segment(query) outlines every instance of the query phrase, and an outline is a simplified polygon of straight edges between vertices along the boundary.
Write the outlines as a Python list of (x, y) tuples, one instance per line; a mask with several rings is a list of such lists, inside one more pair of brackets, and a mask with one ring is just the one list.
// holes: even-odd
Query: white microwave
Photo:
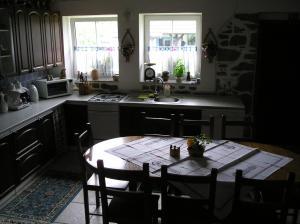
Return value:
[(71, 95), (73, 92), (73, 80), (71, 79), (54, 79), (50, 81), (47, 81), (47, 79), (39, 79), (41, 80), (36, 80), (35, 83), (36, 86), (39, 94), (39, 97), (44, 98), (50, 98), (67, 95)]

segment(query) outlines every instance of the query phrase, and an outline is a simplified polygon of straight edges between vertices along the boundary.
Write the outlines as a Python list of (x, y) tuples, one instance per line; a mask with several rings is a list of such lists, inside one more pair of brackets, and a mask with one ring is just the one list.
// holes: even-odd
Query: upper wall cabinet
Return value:
[(52, 12), (51, 16), (53, 27), (53, 32), (54, 50), (55, 53), (54, 58), (54, 62), (55, 66), (63, 65), (63, 44), (62, 30), (61, 17), (59, 13), (57, 12), (53, 13)]
[(25, 10), (21, 9), (17, 9), (15, 12), (15, 17), (16, 31), (15, 35), (17, 44), (16, 45), (17, 52), (18, 66), (18, 72), (22, 73), (26, 73), (30, 71), (31, 69), (30, 60), (29, 39), (27, 31), (28, 30), (27, 25), (28, 27), (27, 20), (27, 13)]
[(45, 60), (45, 64), (47, 68), (50, 68), (54, 66), (54, 54), (55, 56), (54, 49), (54, 44), (53, 29), (53, 25), (50, 12), (44, 12), (42, 18), (43, 16), (44, 34), (44, 38)]
[(14, 44), (13, 31), (14, 27), (13, 27), (11, 10), (8, 9), (0, 6), (0, 78), (8, 75), (15, 74), (16, 70), (15, 63)]
[(34, 71), (39, 70), (44, 68), (45, 63), (44, 56), (44, 52), (43, 47), (44, 49), (43, 34), (43, 28), (44, 28), (42, 24), (42, 15), (39, 11), (33, 10), (28, 12), (28, 31), (30, 44), (31, 62), (31, 69)]
[(39, 10), (20, 9), (16, 9), (15, 14), (18, 60), (19, 73), (31, 72), (60, 65), (63, 65), (63, 55), (62, 34), (61, 17), (59, 13)]

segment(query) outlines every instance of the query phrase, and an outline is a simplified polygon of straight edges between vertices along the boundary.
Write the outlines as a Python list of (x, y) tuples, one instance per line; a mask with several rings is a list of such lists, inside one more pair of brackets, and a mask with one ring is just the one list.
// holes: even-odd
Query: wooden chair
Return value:
[(141, 112), (140, 116), (141, 116), (140, 128), (141, 130), (141, 135), (160, 136), (175, 136), (175, 114), (170, 114), (170, 117), (166, 118), (164, 117), (160, 117), (148, 116), (146, 112)]
[(209, 119), (210, 120), (204, 120), (186, 119), (184, 118), (184, 114), (180, 114), (179, 129), (179, 136), (184, 137), (193, 136), (198, 135), (204, 131), (201, 130), (203, 126), (205, 126), (209, 127), (209, 136), (212, 140), (214, 136), (214, 116), (211, 115)]
[(295, 178), (295, 173), (290, 173), (287, 180), (263, 180), (251, 179), (243, 177), (243, 173), (241, 169), (236, 171), (235, 185), (235, 189), (233, 205), (233, 210), (227, 221), (228, 223), (235, 224), (245, 223), (246, 224), (263, 224), (267, 223), (278, 224), (283, 224), (286, 222), (288, 203), (288, 201), (291, 196), (291, 191)]
[[(162, 205), (162, 224), (197, 223), (214, 223), (218, 221), (214, 215), (216, 186), (217, 170), (212, 168), (210, 176), (190, 176), (174, 174), (168, 173), (167, 166), (163, 165), (161, 169), (161, 183)], [(202, 186), (208, 187), (209, 191), (207, 197), (201, 196), (197, 197), (190, 197), (190, 196), (181, 194), (181, 195), (170, 194), (168, 191), (169, 186), (176, 187), (176, 184), (183, 184), (187, 186), (190, 184), (198, 184)]]
[[(224, 139), (240, 141), (249, 141), (253, 140), (253, 122), (252, 122), (250, 117), (245, 117), (245, 119), (243, 120), (227, 120), (226, 116), (222, 114), (221, 117), (221, 138)], [(243, 135), (241, 136), (234, 137), (230, 137), (226, 134), (227, 130), (227, 128), (231, 128), (229, 127), (239, 127), (243, 129)]]
[[(77, 145), (77, 149), (81, 170), (81, 178), (83, 189), (84, 206), (85, 212), (85, 220), (87, 224), (90, 222), (89, 215), (100, 215), (97, 213), (93, 213), (89, 211), (89, 200), (88, 191), (95, 191), (96, 206), (98, 209), (100, 205), (99, 182), (98, 176), (90, 171), (87, 166), (84, 155), (87, 149), (93, 146), (93, 139), (91, 127), (91, 123), (86, 123), (86, 129), (82, 134), (76, 133), (74, 134)], [(112, 187), (119, 189), (124, 190), (128, 187), (128, 182), (120, 181), (109, 180), (109, 183), (106, 185)]]
[[(159, 195), (152, 195), (152, 191), (151, 186), (149, 175), (149, 164), (143, 164), (143, 170), (129, 170), (113, 169), (104, 167), (103, 160), (98, 160), (97, 162), (98, 172), (100, 183), (101, 200), (102, 204), (103, 224), (107, 224), (110, 222), (134, 224), (139, 224), (144, 223), (146, 224), (157, 223), (158, 215), (158, 203)], [(144, 188), (140, 191), (133, 191), (129, 189), (128, 191), (122, 191), (114, 189), (108, 188), (106, 180), (108, 178), (119, 180), (130, 181), (137, 181), (141, 183)], [(112, 200), (108, 204), (108, 196), (113, 196)]]

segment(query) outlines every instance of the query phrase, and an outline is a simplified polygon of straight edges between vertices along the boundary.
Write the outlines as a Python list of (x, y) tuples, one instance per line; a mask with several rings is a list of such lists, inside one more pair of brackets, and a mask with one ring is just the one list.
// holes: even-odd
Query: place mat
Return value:
[(82, 188), (81, 182), (78, 177), (66, 175), (47, 174), (37, 178), (34, 182), (18, 195), (17, 195), (5, 206), (0, 211), (0, 223), (22, 223), (20, 224), (35, 223), (41, 224), (48, 223), (52, 223), (61, 212), (72, 200)]

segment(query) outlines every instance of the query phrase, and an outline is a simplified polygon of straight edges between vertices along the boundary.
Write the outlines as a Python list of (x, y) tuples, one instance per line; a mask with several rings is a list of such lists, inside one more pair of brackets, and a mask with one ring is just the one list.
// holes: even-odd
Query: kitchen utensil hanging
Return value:
[(135, 48), (135, 44), (134, 39), (129, 29), (127, 29), (122, 39), (121, 46), (121, 53), (125, 58), (126, 62), (129, 62), (130, 57), (133, 53)]

